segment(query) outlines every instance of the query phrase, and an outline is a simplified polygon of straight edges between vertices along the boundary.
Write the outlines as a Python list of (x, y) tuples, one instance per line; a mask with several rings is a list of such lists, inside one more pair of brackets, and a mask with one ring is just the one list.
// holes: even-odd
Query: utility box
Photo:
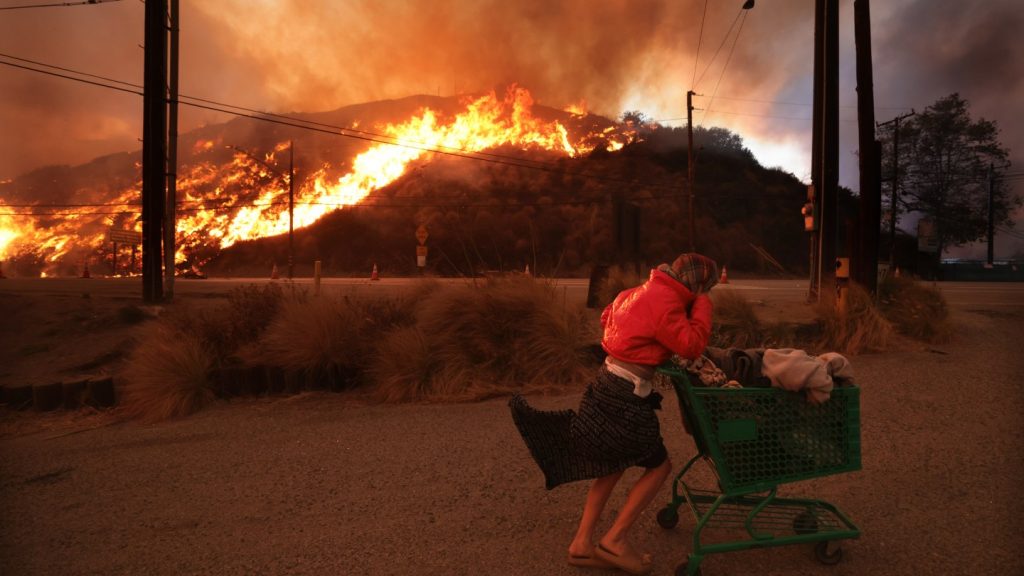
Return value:
[(848, 279), (850, 276), (850, 263), (849, 258), (837, 258), (835, 263), (836, 271), (835, 277), (838, 279)]

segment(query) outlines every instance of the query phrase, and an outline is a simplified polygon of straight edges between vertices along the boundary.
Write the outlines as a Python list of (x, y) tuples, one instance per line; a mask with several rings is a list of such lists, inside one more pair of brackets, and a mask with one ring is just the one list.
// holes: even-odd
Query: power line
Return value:
[(705, 0), (700, 29), (697, 51), (695, 57), (693, 75), (691, 79), (691, 90), (694, 88), (698, 63), (699, 61), (699, 55), (702, 42), (703, 32), (707, 12), (708, 0)]
[[(428, 202), (418, 202), (398, 203), (386, 200), (368, 199), (355, 204), (349, 204), (338, 202), (295, 202), (295, 205), (322, 206), (341, 208), (425, 208), (429, 207), (440, 208), (498, 207), (504, 208), (602, 204), (612, 201), (608, 197), (574, 200), (518, 202), (514, 201), (509, 202), (499, 201), (486, 202), (453, 200), (441, 203), (432, 200)], [(78, 215), (83, 216), (141, 214), (141, 209), (111, 212), (54, 212), (42, 213), (0, 212), (3, 216), (28, 216), (37, 217)], [(194, 208), (178, 208), (182, 212), (213, 211), (225, 211), (238, 208), (255, 207), (287, 206), (289, 202), (273, 202), (271, 203), (242, 203), (213, 208), (200, 207)], [(669, 199), (685, 196), (681, 193), (667, 194), (628, 198), (632, 202), (642, 202), (652, 200)]]
[(0, 10), (33, 9), (31, 8), (35, 8), (66, 7), (93, 4), (98, 4), (110, 2), (118, 2), (122, 0), (84, 0), (86, 1), (43, 4), (24, 5), (5, 7), (0, 7)]
[(724, 37), (722, 42), (716, 51), (708, 65), (702, 73), (700, 77), (694, 85), (694, 90), (702, 80), (713, 63), (720, 51), (731, 34), (732, 30), (742, 14), (737, 14), (729, 29)]
[(702, 125), (713, 103), (721, 82), (732, 56), (742, 30), (746, 17), (746, 11), (741, 7), (738, 17), (742, 17), (739, 28), (737, 32), (722, 70), (714, 90), (705, 110), (701, 120)]
[[(726, 100), (776, 105), (796, 106), (805, 107), (813, 107), (812, 103), (803, 103), (782, 101), (755, 99), (724, 96), (716, 96), (720, 100)], [(908, 110), (912, 107), (906, 106), (875, 106), (874, 110)], [(843, 106), (839, 108), (850, 109), (857, 109), (857, 106)]]
[[(635, 180), (626, 180), (582, 172), (571, 172), (553, 163), (491, 153), (471, 151), (452, 147), (420, 145), (403, 141), (399, 138), (274, 114), (262, 112), (238, 106), (183, 95), (179, 95), (178, 103), (198, 108), (312, 131), (388, 145), (398, 146), (433, 153), (523, 168), (539, 170), (565, 175), (643, 187), (670, 188), (668, 184), (653, 184)], [(0, 61), (1, 64), (49, 75), (140, 95), (143, 94), (128, 89), (8, 62)], [(132, 84), (93, 75), (88, 76), (132, 86)], [(63, 70), (69, 70), (41, 63), (37, 64)], [(194, 102), (182, 101), (181, 98), (198, 101)], [(234, 108), (248, 113), (225, 109)], [(204, 105), (196, 102), (206, 102), (212, 105)], [(274, 120), (279, 118), (288, 120)], [(5, 57), (11, 57), (1, 53)]]
[(132, 90), (88, 80), (81, 78), (77, 78), (70, 76), (53, 72), (42, 70), (9, 62), (0, 61), (0, 63), (9, 66), (37, 72), (53, 76), (81, 82), (97, 86), (126, 92), (142, 96), (142, 93)]

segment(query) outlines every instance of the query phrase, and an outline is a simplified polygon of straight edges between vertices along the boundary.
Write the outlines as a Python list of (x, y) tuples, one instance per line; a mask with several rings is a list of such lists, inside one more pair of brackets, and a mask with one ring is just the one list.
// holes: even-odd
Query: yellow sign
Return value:
[(415, 236), (420, 245), (424, 244), (428, 237), (428, 233), (427, 229), (425, 225), (421, 225), (417, 228)]

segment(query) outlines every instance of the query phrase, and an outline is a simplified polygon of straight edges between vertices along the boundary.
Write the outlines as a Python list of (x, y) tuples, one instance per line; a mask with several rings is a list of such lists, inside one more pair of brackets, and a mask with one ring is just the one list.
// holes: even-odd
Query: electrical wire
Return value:
[(0, 10), (33, 9), (31, 8), (35, 8), (66, 7), (93, 4), (98, 4), (110, 2), (118, 2), (122, 0), (85, 0), (78, 2), (68, 2), (44, 4), (24, 5), (5, 7), (0, 7)]
[[(700, 77), (694, 85), (694, 90), (698, 86), (717, 57), (721, 49), (731, 34), (732, 30), (742, 14), (737, 14), (729, 29), (724, 37), (722, 42), (716, 51), (708, 65), (701, 74)], [(741, 8), (740, 13), (744, 12)]]
[[(558, 164), (498, 154), (471, 151), (451, 147), (420, 145), (404, 141), (394, 137), (262, 112), (228, 104), (214, 103), (214, 101), (179, 95), (179, 104), (286, 126), (382, 144), (416, 149), (425, 152), (445, 155), (549, 172), (647, 188), (665, 186), (640, 181), (615, 178), (584, 172), (574, 172), (566, 170)], [(8, 62), (0, 61), (3, 64), (36, 72), (136, 94), (142, 96), (142, 93), (119, 87)], [(93, 75), (88, 76), (131, 86), (136, 85)], [(66, 71), (69, 70), (37, 62), (36, 64)], [(0, 53), (0, 56), (26, 60)], [(197, 100), (193, 103), (181, 99)], [(196, 102), (205, 102), (209, 104), (201, 104)]]
[(706, 19), (708, 0), (705, 0), (700, 29), (698, 44), (695, 57), (693, 75), (691, 79), (691, 90), (694, 88), (701, 45), (702, 45), (703, 32)]
[(747, 11), (741, 8), (738, 17), (741, 17), (740, 24), (726, 60), (723, 66), (722, 71), (716, 83), (715, 88), (702, 116), (700, 125), (703, 125), (703, 122), (712, 106), (720, 85), (732, 56), (741, 33), (746, 19)]

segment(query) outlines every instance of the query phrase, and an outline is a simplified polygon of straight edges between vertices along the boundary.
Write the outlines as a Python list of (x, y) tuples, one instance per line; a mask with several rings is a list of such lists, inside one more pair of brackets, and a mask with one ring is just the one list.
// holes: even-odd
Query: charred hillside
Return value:
[[(264, 275), (275, 265), (287, 264), (289, 227), (294, 228), (296, 273), (309, 275), (313, 261), (322, 261), (325, 274), (365, 274), (375, 264), (392, 274), (417, 274), (415, 230), (423, 224), (429, 231), (427, 264), (430, 273), (465, 276), (487, 270), (532, 270), (543, 275), (581, 275), (597, 264), (657, 264), (689, 248), (689, 203), (686, 189), (687, 141), (685, 130), (635, 124), (641, 116), (622, 123), (580, 111), (559, 110), (534, 103), (528, 91), (513, 85), (503, 93), (449, 97), (418, 96), (353, 105), (324, 113), (258, 114), (196, 129), (179, 136), (176, 207), (176, 252), (179, 271), (199, 269), (211, 274)], [(99, 158), (85, 165), (46, 167), (0, 184), (0, 205), (12, 210), (0, 216), (0, 259), (8, 273), (24, 276), (76, 275), (88, 264), (98, 275), (140, 273), (130, 246), (111, 242), (141, 228), (140, 153), (128, 152)], [(696, 130), (695, 247), (735, 270), (777, 270), (798, 273), (806, 266), (806, 242), (799, 210), (805, 196), (804, 186), (789, 173), (761, 167), (735, 134), (715, 128)]]
[[(389, 274), (416, 274), (416, 228), (424, 224), (429, 232), (427, 270), (440, 275), (469, 275), (488, 270), (513, 271), (529, 268), (542, 275), (586, 275), (593, 264), (655, 265), (688, 248), (687, 200), (683, 188), (688, 167), (685, 130), (660, 128), (646, 131), (642, 140), (615, 152), (597, 150), (583, 158), (567, 158), (548, 153), (494, 150), (495, 155), (520, 154), (522, 162), (479, 161), (443, 156), (431, 158), (356, 206), (334, 211), (310, 227), (294, 232), (296, 274), (309, 275), (314, 261), (319, 260), (326, 275), (367, 275), (374, 264)], [(800, 210), (807, 188), (789, 173), (760, 166), (737, 136), (721, 129), (697, 131), (696, 248), (735, 270), (780, 272), (760, 251), (777, 260), (788, 273), (801, 274), (807, 270), (807, 239)], [(210, 274), (264, 275), (275, 265), (287, 263), (287, 237), (281, 236), (240, 243), (220, 253), (206, 267)]]

